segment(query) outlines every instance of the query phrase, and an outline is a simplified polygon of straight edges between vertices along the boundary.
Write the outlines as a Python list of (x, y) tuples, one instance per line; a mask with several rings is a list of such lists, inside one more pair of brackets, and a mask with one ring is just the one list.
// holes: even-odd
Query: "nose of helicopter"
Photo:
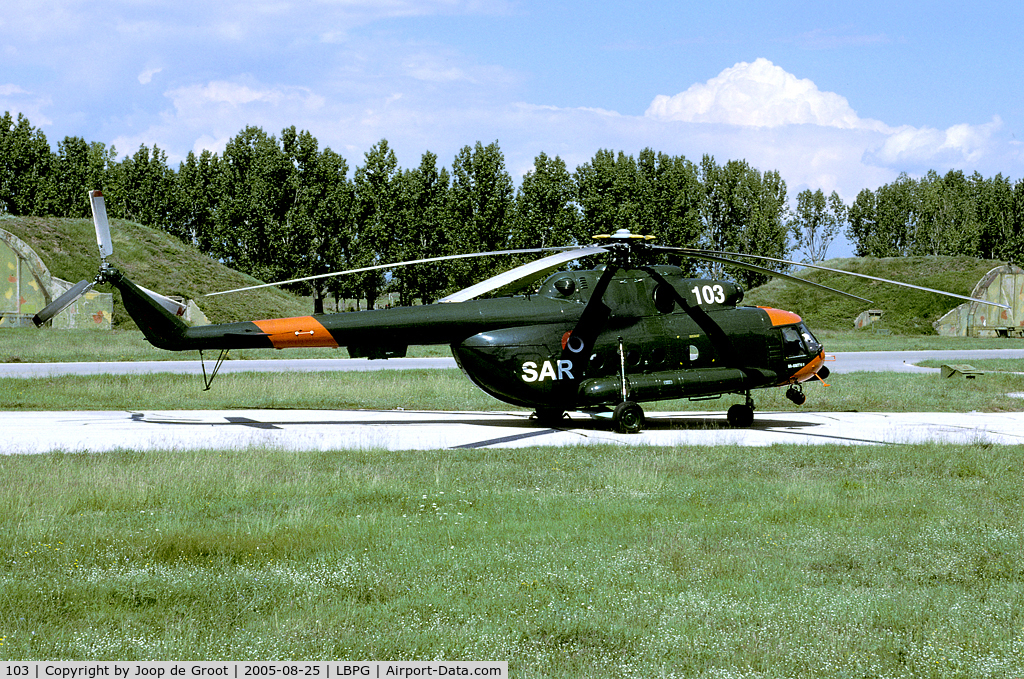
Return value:
[(823, 366), (825, 358), (823, 349), (806, 364), (791, 376), (785, 383), (802, 383), (815, 377), (819, 372), (828, 370)]

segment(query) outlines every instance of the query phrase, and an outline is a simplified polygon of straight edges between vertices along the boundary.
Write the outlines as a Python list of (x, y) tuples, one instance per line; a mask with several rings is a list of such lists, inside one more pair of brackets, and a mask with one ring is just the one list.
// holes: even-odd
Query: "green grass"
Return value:
[(294, 452), (267, 450), (48, 455), (0, 458), (0, 622), (0, 657), (37, 659), (508, 659), (511, 676), (821, 677), (1015, 677), (1024, 672), (1024, 477), (1016, 449), (982, 446), (938, 446), (658, 449), (598, 446), (542, 449), (411, 452), (356, 451)]
[[(210, 391), (203, 391), (202, 377), (167, 374), (95, 376), (62, 376), (34, 379), (0, 378), (0, 410), (276, 409), (397, 409), (500, 411), (515, 409), (482, 393), (456, 369), (441, 370), (302, 373), (236, 373), (219, 375)], [(826, 386), (816, 380), (806, 386), (807, 403), (797, 407), (784, 397), (785, 388), (753, 391), (758, 411), (864, 411), (925, 412), (1018, 411), (1024, 408), (1024, 401), (1007, 394), (1024, 391), (1024, 375), (987, 374), (971, 381), (943, 379), (938, 375), (855, 373), (830, 376)], [(743, 399), (733, 395), (710, 401), (673, 400), (643, 404), (646, 411), (721, 410)]]
[(218, 375), (210, 391), (204, 391), (202, 377), (167, 374), (87, 376), (67, 375), (35, 379), (0, 379), (0, 410), (90, 410), (266, 408), (301, 409), (372, 409), (419, 408), (439, 410), (508, 410), (508, 406), (493, 399), (477, 389), (456, 369), (443, 370), (301, 373), (243, 373)]
[(1024, 349), (1024, 342), (1019, 338), (987, 338), (953, 337), (929, 335), (877, 333), (871, 328), (860, 330), (818, 330), (812, 326), (812, 330), (817, 338), (823, 343), (826, 352), (871, 351), (967, 350)]

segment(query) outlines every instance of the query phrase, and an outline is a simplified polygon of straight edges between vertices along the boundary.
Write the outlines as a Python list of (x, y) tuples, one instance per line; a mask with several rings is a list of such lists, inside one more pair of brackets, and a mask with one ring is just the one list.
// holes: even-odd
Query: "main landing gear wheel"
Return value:
[(743, 404), (734, 404), (727, 410), (727, 419), (730, 425), (735, 428), (746, 428), (752, 426), (754, 415), (754, 410), (751, 405)]
[(620, 433), (633, 434), (641, 431), (645, 423), (645, 418), (643, 410), (641, 406), (635, 402), (625, 401), (617, 406), (614, 411), (613, 418), (616, 428)]

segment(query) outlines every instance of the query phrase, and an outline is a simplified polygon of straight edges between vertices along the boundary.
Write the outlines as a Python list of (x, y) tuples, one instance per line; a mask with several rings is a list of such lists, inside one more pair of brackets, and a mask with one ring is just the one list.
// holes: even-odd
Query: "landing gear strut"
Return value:
[(730, 425), (735, 428), (746, 428), (752, 426), (754, 415), (754, 402), (749, 392), (746, 392), (746, 399), (744, 404), (735, 404), (730, 407), (727, 412), (727, 419)]
[(642, 407), (638, 404), (629, 400), (629, 383), (626, 372), (626, 353), (621, 335), (618, 339), (618, 350), (620, 361), (620, 381), (622, 402), (617, 405), (613, 414), (613, 422), (620, 433), (634, 434), (639, 432), (645, 424), (645, 417)]

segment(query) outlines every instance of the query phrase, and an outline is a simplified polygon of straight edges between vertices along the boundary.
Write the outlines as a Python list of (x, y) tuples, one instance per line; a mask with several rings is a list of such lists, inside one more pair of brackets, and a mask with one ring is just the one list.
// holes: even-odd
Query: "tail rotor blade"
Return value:
[(33, 321), (37, 327), (42, 325), (72, 304), (79, 298), (93, 288), (97, 284), (93, 281), (83, 280), (58, 297), (45, 307), (33, 317)]
[(99, 248), (101, 259), (105, 259), (112, 254), (113, 248), (104, 200), (102, 192), (98, 190), (94, 190), (89, 192), (90, 203), (92, 210), (97, 242)]

